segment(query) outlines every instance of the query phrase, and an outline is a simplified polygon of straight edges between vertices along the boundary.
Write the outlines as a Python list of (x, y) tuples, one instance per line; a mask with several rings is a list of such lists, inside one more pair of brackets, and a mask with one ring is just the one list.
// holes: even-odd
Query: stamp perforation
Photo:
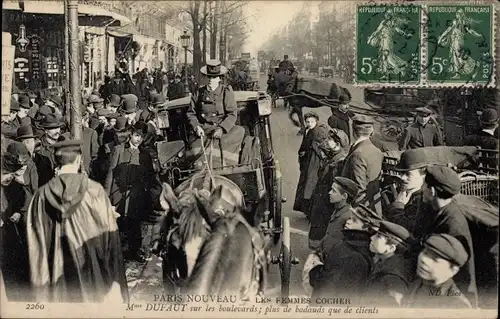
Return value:
[[(397, 0), (391, 1), (390, 0), (382, 2), (369, 1), (357, 4), (356, 9), (356, 13), (354, 33), (355, 44), (354, 48), (355, 50), (355, 55), (353, 73), (353, 85), (357, 87), (368, 87), (372, 88), (389, 87), (393, 87), (416, 88), (420, 87), (422, 82), (422, 71), (419, 77), (417, 83), (403, 83), (405, 84), (394, 82), (375, 82), (359, 83), (357, 74), (358, 66), (358, 42), (359, 42), (357, 38), (359, 25), (359, 20), (358, 11), (359, 7), (367, 6), (376, 7), (418, 7), (420, 10), (420, 14), (419, 18), (420, 24), (422, 17), (422, 6), (420, 3)], [(418, 68), (420, 68), (422, 64), (422, 51), (419, 47), (419, 57), (420, 61)], [(420, 27), (419, 32), (420, 40), (422, 36), (422, 31)], [(420, 48), (422, 43), (420, 42)]]
[[(461, 88), (496, 87), (497, 81), (500, 77), (500, 58), (497, 54), (500, 49), (500, 41), (498, 33), (498, 16), (500, 13), (500, 4), (492, 0), (475, 0), (467, 1), (458, 0), (453, 2), (439, 1), (415, 1), (410, 3), (397, 1), (392, 1), (376, 2), (370, 1), (357, 4), (356, 8), (355, 27), (354, 31), (355, 35), (355, 55), (353, 71), (353, 82), (355, 86), (360, 87), (382, 88), (386, 87), (415, 88), (431, 88), (435, 89), (444, 88)], [(492, 71), (488, 82), (479, 83), (447, 82), (438, 83), (429, 81), (427, 69), (429, 64), (427, 60), (429, 52), (428, 41), (429, 34), (428, 7), (431, 6), (491, 6), (491, 34), (489, 35), (491, 38), (490, 51), (492, 55), (491, 64)], [(417, 84), (408, 83), (386, 82), (359, 82), (358, 65), (358, 47), (360, 43), (357, 38), (359, 25), (359, 6), (385, 7), (402, 6), (420, 6), (420, 14), (420, 77)]]

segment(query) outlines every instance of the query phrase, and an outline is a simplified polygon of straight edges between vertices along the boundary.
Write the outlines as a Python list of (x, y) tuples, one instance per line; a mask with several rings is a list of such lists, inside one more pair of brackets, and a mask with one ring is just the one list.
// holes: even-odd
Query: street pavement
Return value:
[[(303, 214), (292, 209), (299, 173), (297, 153), (303, 137), (296, 135), (299, 129), (292, 124), (288, 117), (288, 112), (279, 104), (271, 116), (271, 128), (276, 157), (280, 162), (283, 179), (283, 195), (287, 200), (282, 209), (283, 215), (290, 219), (291, 228), (291, 245), (293, 256), (298, 257), (300, 263), (292, 267), (290, 289), (290, 295), (295, 296), (304, 295), (301, 276), (303, 265), (309, 253), (307, 236), (308, 228), (308, 222)], [(151, 301), (155, 294), (162, 294), (161, 280), (161, 262), (157, 257), (153, 256), (144, 267), (134, 264), (127, 264), (127, 276), (132, 299), (136, 301)], [(271, 295), (279, 295), (279, 290), (281, 279), (278, 265), (271, 265), (269, 276), (272, 288), (270, 291)], [(363, 102), (363, 90), (348, 84), (341, 84), (349, 89), (357, 106), (369, 107)], [(313, 110), (320, 116), (320, 121), (325, 123), (332, 112), (327, 106)], [(266, 89), (267, 75), (262, 74), (260, 81), (261, 91)], [(274, 255), (279, 253), (279, 243), (273, 250)], [(146, 237), (145, 242), (149, 241)], [(308, 111), (307, 107), (304, 111)]]

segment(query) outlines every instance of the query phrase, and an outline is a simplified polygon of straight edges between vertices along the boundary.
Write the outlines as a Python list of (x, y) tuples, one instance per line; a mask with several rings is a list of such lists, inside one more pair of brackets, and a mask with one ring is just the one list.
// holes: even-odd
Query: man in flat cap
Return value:
[(349, 96), (345, 94), (340, 94), (339, 99), (340, 105), (335, 108), (331, 108), (332, 114), (328, 119), (328, 124), (330, 127), (342, 130), (347, 134), (349, 138), (349, 142), (352, 143), (353, 141), (352, 119), (356, 114), (349, 109), (349, 104), (350, 100)]
[(227, 73), (227, 68), (221, 65), (220, 60), (208, 60), (206, 66), (202, 67), (200, 71), (208, 78), (208, 84), (199, 88), (197, 93), (192, 98), (192, 105), (187, 114), (190, 124), (197, 136), (200, 138), (193, 142), (192, 149), (195, 157), (200, 156), (202, 152), (201, 138), (206, 140), (208, 136), (212, 141), (205, 141), (204, 146), (207, 147), (210, 143), (214, 143), (213, 167), (217, 167), (229, 165), (235, 165), (239, 163), (239, 155), (245, 132), (243, 127), (236, 125), (237, 115), (237, 105), (232, 87), (221, 83), (222, 76)]
[(418, 277), (412, 284), (409, 292), (403, 301), (403, 306), (414, 308), (447, 308), (451, 309), (470, 308), (474, 308), (473, 304), (455, 283), (454, 280), (460, 270), (466, 263), (470, 257), (460, 240), (449, 234), (443, 233), (438, 234), (431, 234), (425, 241), (423, 248), (418, 257), (418, 263), (416, 273)]
[[(328, 251), (336, 244), (342, 240), (343, 236), (342, 231), (346, 222), (351, 216), (352, 203), (358, 196), (360, 189), (356, 183), (349, 179), (342, 177), (335, 177), (328, 194), (328, 198), (333, 210), (332, 215), (319, 218), (316, 216), (311, 216), (311, 226), (309, 236), (311, 249), (316, 249), (317, 246), (320, 252)], [(315, 241), (319, 241), (319, 246), (315, 245)], [(317, 224), (318, 231), (313, 227)], [(317, 218), (321, 222), (316, 223)]]
[[(325, 252), (321, 259), (323, 264), (317, 265), (309, 271), (310, 284), (313, 288), (312, 303), (319, 297), (330, 297), (334, 294), (350, 299), (352, 305), (359, 304), (362, 291), (366, 286), (366, 282), (371, 269), (372, 261), (372, 257), (369, 248), (370, 238), (373, 233), (372, 227), (380, 222), (378, 215), (365, 206), (360, 205), (360, 207), (351, 210), (352, 216), (346, 223), (343, 233), (343, 240), (333, 246), (331, 250)], [(316, 259), (318, 255), (313, 253), (309, 257), (305, 264), (305, 268), (311, 263), (310, 259)]]
[(420, 107), (415, 110), (417, 111), (415, 123), (406, 128), (403, 136), (400, 141), (399, 149), (403, 150), (444, 145), (442, 134), (440, 128), (429, 122), (433, 113), (433, 111), (428, 107)]
[(54, 144), (56, 162), (58, 166), (57, 175), (47, 184), (41, 187), (35, 194), (27, 214), (27, 236), (30, 258), (31, 283), (36, 301), (53, 302), (85, 302), (89, 303), (106, 302), (118, 304), (129, 301), (119, 234), (116, 221), (116, 214), (102, 186), (88, 178), (86, 174), (80, 173), (82, 157), (82, 140), (65, 140)]
[(370, 208), (381, 215), (380, 188), (380, 180), (382, 167), (383, 155), (381, 151), (371, 142), (370, 138), (373, 134), (374, 130), (373, 126), (374, 122), (371, 117), (363, 115), (358, 115), (353, 118), (353, 130), (355, 139), (344, 162), (341, 176), (348, 178), (357, 183), (366, 195), (366, 200)]
[(30, 155), (24, 144), (18, 141), (14, 141), (7, 146), (6, 152), (2, 154), (1, 163), (1, 183), (0, 187), (1, 193), (1, 233), (0, 243), (1, 247), (0, 251), (2, 271), (5, 283), (6, 293), (9, 301), (24, 301), (28, 300), (29, 286), (28, 247), (25, 239), (26, 221), (25, 217), (32, 195), (28, 190), (24, 176), (28, 166)]
[(478, 146), (484, 149), (498, 150), (498, 136), (495, 136), (495, 131), (498, 126), (498, 114), (496, 109), (491, 108), (487, 108), (481, 113), (480, 120), (481, 130), (479, 133), (475, 134), (465, 137), (464, 145), (473, 146)]
[(404, 257), (409, 244), (410, 233), (402, 226), (386, 221), (381, 221), (376, 234), (372, 235), (370, 245), (370, 251), (374, 254), (373, 259), (373, 267), (368, 278), (367, 285), (364, 295), (367, 305), (372, 304), (378, 306), (388, 307), (392, 308), (401, 305), (403, 297), (407, 294), (409, 285), (413, 280), (413, 260)]
[(431, 166), (427, 168), (427, 173), (423, 189), (423, 201), (431, 204), (432, 210), (425, 212), (430, 222), (426, 227), (424, 232), (424, 236), (436, 233), (448, 234), (458, 239), (462, 244), (466, 250), (469, 258), (457, 274), (455, 278), (458, 287), (467, 297), (476, 308), (478, 302), (475, 272), (474, 254), (472, 238), (469, 227), (463, 207), (456, 202), (453, 197), (460, 192), (461, 182), (457, 173), (450, 168), (442, 166)]

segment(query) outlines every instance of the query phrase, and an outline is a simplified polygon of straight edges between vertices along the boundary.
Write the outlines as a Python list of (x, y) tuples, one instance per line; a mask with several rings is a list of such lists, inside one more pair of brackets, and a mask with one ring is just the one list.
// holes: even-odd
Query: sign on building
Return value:
[(2, 103), (1, 114), (6, 115), (10, 114), (10, 107), (12, 87), (14, 66), (14, 61), (15, 47), (11, 45), (11, 34), (2, 31)]

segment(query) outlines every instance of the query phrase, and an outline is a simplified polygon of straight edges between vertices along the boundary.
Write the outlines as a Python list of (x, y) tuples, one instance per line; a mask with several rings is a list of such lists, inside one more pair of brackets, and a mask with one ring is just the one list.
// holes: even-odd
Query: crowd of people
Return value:
[[(482, 207), (457, 199), (462, 188), (458, 172), (449, 165), (432, 160), (430, 150), (445, 150), (441, 129), (432, 122), (433, 110), (428, 107), (416, 108), (416, 122), (405, 129), (398, 146), (401, 157), (395, 169), (400, 175), (392, 203), (385, 203), (381, 198), (383, 175), (384, 148), (373, 138), (375, 122), (371, 117), (353, 113), (349, 107), (349, 97), (340, 95), (341, 106), (334, 109), (326, 124), (321, 124), (317, 113), (311, 112), (304, 115), (307, 129), (298, 153), (300, 173), (293, 209), (305, 213), (309, 221), (309, 246), (311, 252), (303, 268), (303, 287), (313, 296), (312, 301), (320, 297), (339, 296), (349, 298), (352, 304), (388, 307), (449, 308), (497, 308), (498, 254), (498, 207), (486, 203)], [(480, 117), (481, 126), (476, 134), (467, 137), (463, 144), (498, 151), (498, 117), (496, 109), (484, 109)], [(482, 223), (472, 219), (466, 210), (483, 210), (493, 212), (495, 226), (491, 228), (477, 226)], [(476, 200), (470, 195), (469, 201)]]

